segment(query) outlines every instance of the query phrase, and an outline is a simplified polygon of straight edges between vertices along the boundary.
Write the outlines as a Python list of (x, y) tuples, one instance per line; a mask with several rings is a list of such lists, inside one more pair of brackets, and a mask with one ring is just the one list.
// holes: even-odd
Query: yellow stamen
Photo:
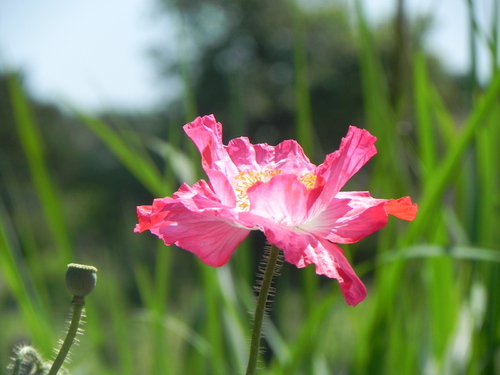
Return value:
[[(241, 211), (249, 211), (250, 205), (247, 190), (257, 182), (259, 181), (268, 182), (273, 176), (281, 174), (281, 170), (266, 169), (268, 170), (258, 171), (239, 172), (238, 175), (234, 176), (233, 186), (236, 194), (237, 206)], [(307, 189), (311, 189), (314, 187), (316, 180), (316, 175), (309, 173), (307, 173), (298, 177)]]
[(314, 188), (316, 182), (317, 176), (313, 174), (309, 173), (307, 173), (299, 177), (299, 179), (305, 186), (308, 190)]
[(235, 190), (237, 201), (237, 206), (243, 211), (249, 211), (249, 201), (247, 191), (252, 185), (259, 181), (266, 182), (270, 180), (273, 176), (281, 173), (281, 170), (269, 170), (271, 169), (257, 172), (256, 171), (240, 172), (234, 178), (233, 186)]

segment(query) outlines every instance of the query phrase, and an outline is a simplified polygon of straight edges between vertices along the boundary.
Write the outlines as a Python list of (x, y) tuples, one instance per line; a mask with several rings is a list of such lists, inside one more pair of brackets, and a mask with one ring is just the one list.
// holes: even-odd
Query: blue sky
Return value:
[(165, 23), (154, 19), (153, 1), (131, 0), (38, 0), (0, 0), (0, 65), (20, 67), (27, 73), (28, 84), (37, 97), (52, 100), (67, 100), (86, 109), (93, 109), (105, 106), (145, 109), (161, 101), (161, 91), (155, 83), (154, 67), (147, 51), (157, 41), (169, 38), (168, 32), (170, 28)]
[[(29, 88), (40, 99), (53, 102), (67, 101), (86, 110), (93, 110), (105, 107), (126, 108), (138, 111), (161, 105), (168, 99), (168, 90), (158, 85), (152, 59), (148, 55), (149, 49), (160, 43), (175, 44), (175, 28), (171, 20), (155, 17), (154, 0), (0, 0), (0, 66), (21, 67), (27, 75)], [(437, 19), (427, 46), (439, 55), (447, 67), (455, 71), (464, 71), (468, 65), (467, 26), (465, 0), (407, 0), (410, 14), (431, 12)], [(379, 22), (393, 13), (395, 0), (365, 0), (365, 8), (372, 22)], [(478, 14), (484, 18), (488, 13), (492, 0), (482, 0)]]

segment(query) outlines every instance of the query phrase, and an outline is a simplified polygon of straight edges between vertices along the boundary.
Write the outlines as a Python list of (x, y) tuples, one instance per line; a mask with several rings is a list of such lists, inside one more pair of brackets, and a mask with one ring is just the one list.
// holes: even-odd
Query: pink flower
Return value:
[(301, 268), (313, 263), (316, 268), (316, 273), (337, 279), (348, 305), (356, 305), (366, 297), (366, 288), (353, 270), (338, 244), (348, 244), (356, 242), (386, 225), (389, 213), (403, 220), (414, 220), (418, 208), (408, 196), (397, 200), (375, 199), (367, 192), (339, 192), (345, 183), (377, 152), (374, 145), (376, 138), (367, 131), (351, 126), (338, 151), (328, 155), (320, 166), (313, 165), (295, 140), (287, 140), (275, 146), (264, 144), (252, 145), (246, 137), (231, 140), (227, 146), (222, 144), (222, 125), (211, 115), (198, 118), (184, 127), (185, 132), (194, 142), (202, 155), (202, 165), (211, 183), (200, 180), (191, 187), (184, 183), (173, 196), (154, 200), (152, 206), (141, 206), (137, 208), (139, 222), (134, 232), (149, 230), (169, 245), (174, 244), (195, 254), (207, 265), (219, 267), (226, 264), (235, 248), (253, 230), (262, 230), (269, 242), (283, 251), (285, 260)]

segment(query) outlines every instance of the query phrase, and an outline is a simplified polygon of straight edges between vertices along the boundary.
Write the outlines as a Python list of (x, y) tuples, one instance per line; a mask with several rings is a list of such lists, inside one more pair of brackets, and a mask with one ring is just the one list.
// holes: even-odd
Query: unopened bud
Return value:
[(68, 290), (73, 296), (78, 297), (84, 297), (91, 293), (95, 286), (97, 278), (96, 274), (98, 269), (92, 266), (70, 263), (72, 264), (68, 264), (68, 268), (66, 274), (66, 285)]

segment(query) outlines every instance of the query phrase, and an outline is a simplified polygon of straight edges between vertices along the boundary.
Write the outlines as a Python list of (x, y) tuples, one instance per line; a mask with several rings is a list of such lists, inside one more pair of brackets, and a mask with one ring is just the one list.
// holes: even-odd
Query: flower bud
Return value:
[(78, 297), (84, 297), (91, 293), (95, 286), (97, 278), (96, 273), (98, 268), (91, 266), (72, 263), (68, 264), (68, 268), (66, 274), (66, 285), (68, 290), (73, 296)]

